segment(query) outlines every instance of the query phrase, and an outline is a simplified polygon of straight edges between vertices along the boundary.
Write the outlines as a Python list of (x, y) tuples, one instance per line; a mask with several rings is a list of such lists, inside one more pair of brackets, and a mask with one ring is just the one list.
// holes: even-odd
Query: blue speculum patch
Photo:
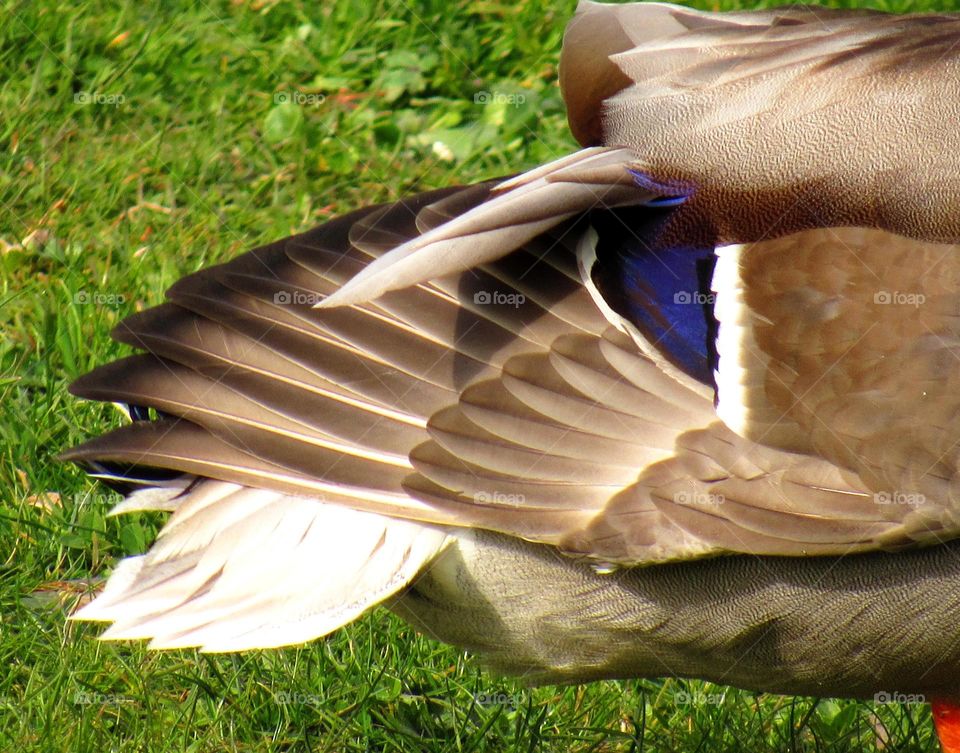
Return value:
[(716, 341), (717, 323), (714, 314), (714, 296), (710, 287), (715, 262), (714, 247), (698, 248), (662, 241), (663, 230), (674, 213), (693, 193), (692, 189), (658, 184), (641, 174), (634, 174), (639, 184), (648, 189), (672, 193), (641, 207), (596, 213), (591, 219), (598, 234), (597, 262), (593, 270), (593, 278), (600, 292), (615, 311), (633, 323), (658, 351), (677, 367), (702, 383), (715, 386), (713, 373), (717, 363)]
[(687, 373), (705, 384), (713, 384), (713, 371), (716, 364), (715, 340), (717, 328), (713, 313), (714, 294), (708, 288), (715, 260), (713, 249), (671, 248), (639, 253), (624, 261), (624, 290), (629, 306), (629, 318), (659, 351), (663, 351), (670, 361)]
[(657, 198), (651, 199), (646, 205), (650, 207), (673, 207), (681, 205), (694, 195), (695, 189), (691, 184), (677, 181), (664, 181), (658, 180), (646, 173), (635, 169), (627, 170), (633, 177), (634, 181), (639, 188), (659, 194)]

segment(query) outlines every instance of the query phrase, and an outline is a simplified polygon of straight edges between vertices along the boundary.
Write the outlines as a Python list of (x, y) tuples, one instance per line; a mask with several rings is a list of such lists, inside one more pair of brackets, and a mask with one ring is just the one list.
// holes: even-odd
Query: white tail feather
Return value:
[(441, 529), (410, 521), (396, 519), (316, 499), (204, 480), (178, 499), (177, 510), (148, 554), (119, 562), (102, 595), (74, 615), (74, 619), (106, 620), (115, 623), (101, 636), (106, 639), (150, 638), (152, 648), (200, 647), (206, 651), (231, 651), (302, 643), (335, 630), (404, 587), (445, 547), (448, 537)]
[(176, 482), (171, 482), (168, 486), (144, 488), (133, 491), (123, 500), (112, 508), (107, 515), (114, 516), (130, 512), (157, 511), (166, 511), (171, 512), (175, 510), (179, 504), (178, 497), (186, 489), (186, 483), (179, 480)]

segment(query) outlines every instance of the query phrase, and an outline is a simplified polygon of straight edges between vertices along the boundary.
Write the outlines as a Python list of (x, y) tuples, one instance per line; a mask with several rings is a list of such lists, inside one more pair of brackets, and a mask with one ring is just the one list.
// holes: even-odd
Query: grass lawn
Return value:
[[(60, 450), (119, 423), (117, 410), (71, 399), (65, 386), (80, 373), (126, 352), (107, 333), (124, 315), (162, 301), (164, 289), (182, 275), (270, 240), (311, 227), (349, 209), (426, 189), (519, 171), (573, 149), (555, 81), (561, 34), (575, 3), (415, 0), (389, 2), (238, 0), (76, 2), (3, 2), (0, 29), (0, 580), (0, 745), (2, 751), (627, 751), (929, 751), (937, 748), (927, 707), (768, 696), (673, 679), (530, 689), (484, 672), (477, 658), (428, 640), (382, 609), (326, 640), (298, 649), (211, 656), (185, 651), (149, 654), (139, 644), (101, 644), (94, 624), (65, 624), (65, 616), (123, 555), (144, 551), (162, 521), (150, 515), (105, 518), (114, 497), (53, 457)], [(906, 1), (870, 5), (893, 10), (922, 10), (942, 6)], [(720, 2), (719, 7), (756, 7), (751, 3)]]

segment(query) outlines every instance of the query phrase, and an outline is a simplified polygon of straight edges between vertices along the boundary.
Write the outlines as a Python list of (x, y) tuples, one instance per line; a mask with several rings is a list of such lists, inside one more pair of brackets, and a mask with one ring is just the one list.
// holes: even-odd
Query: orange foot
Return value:
[(960, 753), (960, 705), (947, 701), (933, 700), (931, 704), (935, 726), (943, 749), (943, 753)]

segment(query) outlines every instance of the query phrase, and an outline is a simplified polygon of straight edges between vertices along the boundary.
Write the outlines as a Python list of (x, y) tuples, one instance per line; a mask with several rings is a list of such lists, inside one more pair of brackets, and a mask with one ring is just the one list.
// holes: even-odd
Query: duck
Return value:
[(944, 751), (960, 752), (960, 203), (960, 16), (799, 7), (718, 13), (655, 2), (609, 5), (584, 1), (566, 29), (558, 77), (578, 150), (515, 176), (435, 190), (359, 210), (185, 277), (167, 291), (166, 302), (125, 318), (113, 334), (136, 352), (97, 368), (70, 385), (74, 396), (124, 405), (131, 421), (62, 454), (126, 496), (112, 512), (163, 510), (171, 515), (148, 553), (118, 561), (102, 593), (73, 618), (110, 622), (103, 639), (149, 641), (149, 647), (228, 652), (305, 643), (329, 634), (383, 604), (426, 634), (480, 654), (494, 669), (545, 684), (642, 677), (695, 677), (757, 691), (870, 699), (904, 695), (929, 701)]

